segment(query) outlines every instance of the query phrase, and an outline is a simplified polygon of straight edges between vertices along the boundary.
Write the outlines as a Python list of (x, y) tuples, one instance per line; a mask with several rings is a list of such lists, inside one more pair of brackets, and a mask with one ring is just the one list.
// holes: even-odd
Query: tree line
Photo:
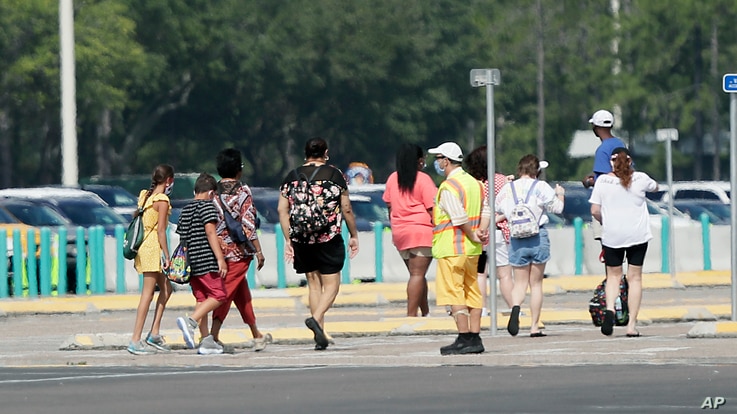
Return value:
[[(736, 9), (732, 0), (473, 0), (462, 2), (447, 0), (280, 0), (248, 2), (237, 0), (74, 0), (79, 176), (149, 173), (156, 164), (166, 161), (182, 172), (213, 171), (215, 153), (228, 145), (241, 149), (245, 159), (244, 179), (252, 185), (275, 186), (301, 159), (305, 140), (320, 135), (330, 144), (331, 161), (341, 168), (356, 160), (368, 163), (380, 183), (394, 170), (394, 154), (399, 142), (413, 142), (426, 149), (448, 140), (457, 141), (467, 152), (486, 141), (486, 105), (484, 89), (469, 86), (471, 68), (499, 68), (502, 80), (494, 92), (497, 170), (512, 173), (521, 155), (535, 153), (551, 162), (547, 177), (556, 180), (578, 179), (591, 169), (591, 160), (570, 158), (568, 150), (574, 131), (589, 128), (587, 120), (596, 109), (604, 108), (616, 113), (617, 131), (634, 152), (638, 166), (659, 180), (665, 177), (664, 150), (653, 141), (657, 128), (678, 128), (681, 138), (674, 146), (675, 179), (725, 179), (728, 175), (729, 98), (721, 89), (722, 74), (737, 71)], [(0, 0), (0, 187), (60, 183), (61, 153), (58, 0)]]

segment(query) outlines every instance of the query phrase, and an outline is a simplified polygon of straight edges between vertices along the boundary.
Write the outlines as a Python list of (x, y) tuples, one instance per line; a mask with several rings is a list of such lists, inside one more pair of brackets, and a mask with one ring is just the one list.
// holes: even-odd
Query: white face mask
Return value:
[(165, 187), (164, 192), (165, 195), (169, 196), (172, 192), (174, 184), (173, 180), (172, 182)]

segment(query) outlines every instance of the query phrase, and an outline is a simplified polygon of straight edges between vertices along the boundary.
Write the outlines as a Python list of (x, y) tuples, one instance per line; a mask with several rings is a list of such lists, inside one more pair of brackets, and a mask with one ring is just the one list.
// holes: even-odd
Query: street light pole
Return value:
[(470, 72), (470, 82), (472, 87), (486, 87), (487, 142), (487, 175), (489, 188), (488, 195), (488, 201), (492, 214), (489, 229), (489, 245), (487, 253), (487, 257), (490, 291), (489, 300), (490, 320), (490, 332), (491, 336), (495, 336), (497, 331), (497, 305), (496, 282), (495, 231), (496, 227), (494, 218), (495, 204), (494, 184), (495, 166), (495, 153), (494, 102), (493, 87), (500, 84), (500, 73), (499, 69), (472, 69)]
[(62, 170), (62, 184), (68, 186), (76, 186), (78, 182), (78, 164), (76, 122), (76, 92), (75, 69), (74, 34), (73, 0), (59, 0), (60, 61), (61, 65), (60, 73), (61, 93), (61, 116), (62, 138), (61, 146)]

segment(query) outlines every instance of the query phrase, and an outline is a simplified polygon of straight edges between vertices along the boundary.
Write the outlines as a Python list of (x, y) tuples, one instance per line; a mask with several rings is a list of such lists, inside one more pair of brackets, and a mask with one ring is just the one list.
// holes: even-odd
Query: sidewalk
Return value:
[[(457, 331), (453, 319), (447, 316), (443, 308), (431, 307), (431, 316), (426, 318), (409, 318), (405, 316), (406, 285), (401, 283), (342, 284), (334, 309), (329, 312), (327, 329), (333, 337), (451, 334)], [(737, 337), (737, 322), (727, 321), (731, 315), (731, 303), (723, 301), (715, 303), (711, 297), (691, 297), (687, 289), (730, 286), (731, 276), (728, 271), (680, 272), (673, 281), (668, 274), (646, 274), (643, 278), (643, 290), (648, 291), (685, 292), (688, 299), (679, 301), (655, 300), (645, 301), (638, 320), (644, 325), (661, 322), (700, 321), (688, 334), (694, 337)], [(253, 291), (253, 306), (260, 320), (279, 321), (262, 327), (268, 328), (276, 343), (312, 343), (312, 334), (302, 323), (307, 312), (307, 287), (282, 289), (258, 289)], [(592, 325), (587, 303), (592, 290), (604, 279), (601, 275), (589, 276), (559, 276), (547, 278), (544, 283), (545, 302), (543, 307), (542, 322), (548, 325)], [(0, 317), (40, 314), (85, 314), (135, 310), (140, 296), (131, 294), (108, 294), (92, 296), (73, 296), (37, 299), (9, 299), (0, 301)], [(130, 334), (122, 333), (78, 333), (63, 344), (61, 349), (120, 349), (126, 347)], [(173, 294), (167, 306), (167, 315), (192, 311), (194, 299), (189, 291), (180, 291)], [(238, 323), (238, 329), (229, 329), (227, 322), (221, 334), (223, 342), (246, 348), (251, 345), (250, 334)], [(184, 348), (179, 330), (166, 328), (163, 333), (174, 348)], [(507, 315), (497, 310), (497, 327), (501, 330), (506, 329)], [(521, 329), (529, 328), (529, 316), (523, 316), (520, 321)], [(434, 282), (429, 282), (430, 298), (434, 304)], [(485, 318), (484, 327), (488, 330), (490, 318)]]

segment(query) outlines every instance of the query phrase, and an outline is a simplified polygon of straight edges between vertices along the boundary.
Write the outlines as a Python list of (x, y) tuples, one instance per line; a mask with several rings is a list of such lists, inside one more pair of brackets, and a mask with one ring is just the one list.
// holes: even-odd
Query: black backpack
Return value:
[(321, 232), (328, 228), (330, 224), (328, 217), (324, 209), (320, 204), (316, 195), (311, 188), (315, 177), (322, 166), (318, 166), (309, 178), (304, 174), (295, 169), (294, 173), (297, 177), (297, 182), (289, 189), (290, 199), (292, 203), (290, 207), (290, 227), (293, 233), (302, 234), (307, 234)]

